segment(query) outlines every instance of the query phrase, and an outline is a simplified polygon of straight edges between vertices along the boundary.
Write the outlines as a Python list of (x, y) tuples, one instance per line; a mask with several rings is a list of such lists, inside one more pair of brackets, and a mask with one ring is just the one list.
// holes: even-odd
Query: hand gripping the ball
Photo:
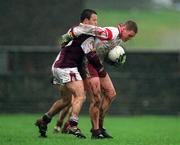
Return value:
[(119, 58), (118, 58), (116, 63), (120, 64), (124, 64), (126, 61), (126, 59), (127, 57), (125, 53), (124, 54), (119, 56)]

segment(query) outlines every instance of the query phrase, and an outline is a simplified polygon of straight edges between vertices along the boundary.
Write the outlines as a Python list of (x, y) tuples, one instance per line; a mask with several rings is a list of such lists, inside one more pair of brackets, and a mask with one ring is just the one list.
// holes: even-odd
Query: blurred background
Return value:
[[(117, 67), (106, 65), (106, 67), (111, 76), (117, 91), (117, 98), (112, 105), (109, 114), (122, 115), (156, 114), (173, 115), (180, 115), (180, 0), (138, 0), (134, 1), (128, 0), (84, 0), (53, 0), (49, 1), (45, 0), (33, 0), (29, 1), (17, 0), (7, 0), (5, 1), (0, 1), (0, 82), (0, 113), (43, 113), (47, 111), (54, 101), (60, 97), (57, 91), (50, 83), (51, 77), (51, 66), (59, 50), (57, 43), (59, 36), (66, 32), (68, 28), (79, 23), (79, 17), (81, 12), (84, 8), (88, 8), (96, 10), (98, 14), (98, 26), (116, 26), (118, 24), (130, 19), (136, 21), (139, 28), (139, 32), (135, 38), (124, 45), (127, 55), (127, 61), (125, 65), (121, 67)], [(87, 114), (88, 112), (89, 100), (87, 96), (86, 105), (83, 106), (82, 113)]]

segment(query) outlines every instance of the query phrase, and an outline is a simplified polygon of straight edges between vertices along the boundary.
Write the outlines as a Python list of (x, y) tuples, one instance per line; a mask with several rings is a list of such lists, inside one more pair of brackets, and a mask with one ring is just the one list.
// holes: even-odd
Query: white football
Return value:
[(121, 56), (124, 54), (125, 54), (125, 52), (123, 48), (124, 47), (117, 45), (119, 46), (116, 46), (112, 49), (110, 50), (108, 54), (108, 58), (113, 62), (116, 62), (120, 57)]

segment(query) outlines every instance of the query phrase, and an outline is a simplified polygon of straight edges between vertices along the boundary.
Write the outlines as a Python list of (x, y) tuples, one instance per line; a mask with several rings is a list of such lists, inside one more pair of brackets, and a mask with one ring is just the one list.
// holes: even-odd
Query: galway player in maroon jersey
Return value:
[[(47, 124), (51, 121), (51, 119), (58, 111), (62, 109), (66, 106), (71, 102), (71, 93), (74, 97), (72, 104), (72, 111), (70, 119), (70, 123), (69, 132), (70, 133), (80, 138), (85, 138), (85, 137), (77, 126), (78, 124), (78, 117), (80, 110), (85, 98), (84, 87), (82, 79), (80, 74), (78, 70), (78, 68), (81, 64), (84, 56), (86, 56), (96, 69), (100, 77), (104, 77), (106, 74), (106, 72), (97, 55), (95, 51), (93, 51), (94, 49), (93, 43), (95, 38), (90, 35), (82, 35), (77, 38), (74, 39), (67, 44), (63, 47), (62, 47), (60, 52), (57, 57), (52, 67), (52, 71), (54, 78), (55, 78), (53, 82), (59, 85), (60, 91), (62, 87), (62, 85), (64, 85), (63, 89), (65, 88), (64, 92), (69, 92), (68, 96), (63, 96), (63, 98), (57, 102), (52, 105), (54, 106), (50, 108), (50, 109), (41, 119), (37, 120), (36, 124), (42, 137), (46, 137)], [(88, 10), (89, 11), (81, 15), (81, 21), (92, 25), (96, 25), (97, 21), (97, 17), (96, 12), (92, 10)]]

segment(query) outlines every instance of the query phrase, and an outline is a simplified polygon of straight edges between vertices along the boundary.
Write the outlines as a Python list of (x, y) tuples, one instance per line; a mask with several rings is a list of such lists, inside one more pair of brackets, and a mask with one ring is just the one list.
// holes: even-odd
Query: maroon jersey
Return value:
[(97, 71), (98, 72), (100, 72), (105, 69), (104, 68), (102, 64), (99, 59), (99, 58), (94, 50), (94, 39), (96, 39), (92, 36), (83, 34), (76, 38), (75, 38), (71, 41), (64, 47), (63, 46), (53, 65), (53, 67), (58, 68), (69, 68), (78, 67), (78, 68), (81, 66), (83, 59), (84, 56), (86, 56), (88, 60), (94, 67)]
[(66, 46), (61, 48), (60, 52), (54, 64), (54, 67), (59, 68), (66, 68), (79, 67), (79, 65), (81, 65), (83, 58), (85, 54), (82, 48), (81, 49), (81, 44), (88, 38), (93, 36), (87, 35), (81, 35), (78, 37), (73, 39), (73, 41), (69, 42)]

